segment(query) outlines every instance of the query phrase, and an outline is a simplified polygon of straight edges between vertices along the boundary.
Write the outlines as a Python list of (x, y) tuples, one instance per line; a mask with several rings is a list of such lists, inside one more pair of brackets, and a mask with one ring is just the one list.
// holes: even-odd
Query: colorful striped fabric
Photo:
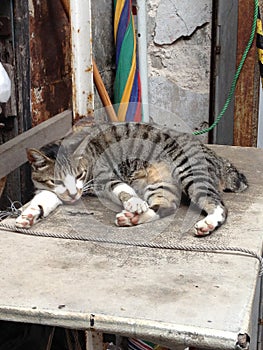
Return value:
[(128, 350), (151, 350), (155, 349), (155, 344), (143, 340), (132, 338), (128, 338)]
[(257, 28), (257, 37), (256, 39), (258, 52), (258, 56), (260, 72), (261, 79), (262, 85), (263, 87), (263, 36), (262, 21), (260, 15), (260, 11), (258, 7), (258, 11)]
[(135, 26), (132, 11), (132, 0), (114, 0), (114, 37), (116, 49), (116, 75), (114, 85), (114, 103), (117, 107), (116, 113), (120, 121), (141, 121), (141, 91), (140, 76), (138, 66), (137, 48), (136, 41)]
[(169, 350), (168, 348), (155, 344), (151, 342), (139, 339), (133, 338), (128, 338), (128, 350)]

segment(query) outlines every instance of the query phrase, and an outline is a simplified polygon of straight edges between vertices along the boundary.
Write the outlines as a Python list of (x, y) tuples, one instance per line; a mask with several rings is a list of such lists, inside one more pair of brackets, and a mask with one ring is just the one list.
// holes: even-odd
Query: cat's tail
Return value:
[(235, 166), (228, 161), (225, 160), (224, 165), (223, 184), (224, 182), (224, 191), (238, 192), (242, 192), (248, 188), (248, 183), (247, 179), (243, 173), (239, 172)]

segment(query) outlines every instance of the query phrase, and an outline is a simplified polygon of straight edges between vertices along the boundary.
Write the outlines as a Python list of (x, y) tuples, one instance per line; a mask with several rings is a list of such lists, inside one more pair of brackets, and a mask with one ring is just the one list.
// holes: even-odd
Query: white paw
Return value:
[(207, 217), (206, 218), (197, 222), (194, 227), (195, 231), (195, 235), (199, 236), (203, 236), (208, 235), (215, 229), (217, 225), (213, 225), (215, 224)]
[(208, 235), (224, 222), (226, 219), (226, 210), (222, 207), (218, 205), (214, 210), (213, 213), (208, 215), (203, 219), (197, 222), (194, 227), (195, 231), (195, 235), (202, 236)]
[(129, 212), (134, 213), (140, 214), (147, 211), (148, 209), (149, 208), (147, 203), (138, 197), (131, 197), (131, 198), (123, 203), (124, 209)]
[(37, 221), (39, 221), (41, 215), (41, 211), (40, 207), (35, 208), (33, 207), (29, 207), (16, 219), (15, 226), (19, 228), (29, 228), (33, 226)]
[(116, 217), (115, 224), (118, 226), (126, 227), (129, 226), (137, 225), (138, 221), (139, 214), (135, 214), (125, 210), (123, 210), (123, 211), (117, 214)]
[(116, 216), (115, 224), (118, 226), (133, 226), (153, 221), (159, 219), (159, 217), (153, 210), (149, 208), (148, 210), (140, 214), (136, 213), (132, 213), (128, 211), (124, 210), (120, 213), (119, 212)]

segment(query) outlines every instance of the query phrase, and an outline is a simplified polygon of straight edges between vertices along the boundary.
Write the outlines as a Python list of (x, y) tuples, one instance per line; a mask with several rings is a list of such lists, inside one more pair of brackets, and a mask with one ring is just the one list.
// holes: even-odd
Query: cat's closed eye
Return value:
[(56, 185), (64, 185), (64, 182), (61, 180), (48, 180), (47, 183), (48, 184), (53, 186)]
[(77, 180), (81, 180), (85, 179), (86, 175), (86, 171), (81, 172), (83, 173), (78, 174), (76, 178)]

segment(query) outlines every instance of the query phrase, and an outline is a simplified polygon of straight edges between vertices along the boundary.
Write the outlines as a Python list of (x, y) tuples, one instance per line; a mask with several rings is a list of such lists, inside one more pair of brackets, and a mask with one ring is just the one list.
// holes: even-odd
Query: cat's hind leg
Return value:
[(32, 226), (42, 218), (47, 216), (62, 203), (55, 193), (46, 190), (42, 190), (37, 193), (27, 207), (23, 211), (22, 213), (16, 220), (15, 226), (21, 228), (29, 228)]
[[(122, 199), (124, 199), (126, 195), (129, 199), (131, 206), (125, 205), (125, 201), (123, 201), (125, 210), (116, 215), (116, 224), (119, 226), (132, 226), (154, 221), (167, 216), (175, 212), (179, 205), (181, 196), (181, 187), (171, 179), (170, 166), (163, 162), (157, 162), (150, 165), (143, 171), (138, 171), (133, 175), (135, 188), (137, 188), (144, 201), (137, 197), (137, 200), (131, 193), (129, 194), (122, 192)], [(137, 201), (141, 201), (144, 203), (143, 210), (139, 211), (136, 208), (132, 203), (136, 204)]]
[(118, 226), (132, 226), (137, 225), (154, 220), (159, 218), (154, 211), (155, 210), (150, 209), (147, 202), (139, 197), (133, 188), (127, 184), (122, 182), (118, 182), (120, 183), (116, 183), (112, 190), (113, 195), (117, 198), (121, 205), (123, 206), (124, 210), (117, 214), (116, 217), (115, 224)]
[(218, 204), (214, 203), (211, 207), (211, 204), (208, 206), (212, 209), (205, 210), (208, 214), (205, 218), (197, 222), (194, 227), (195, 233), (198, 236), (202, 236), (210, 234), (213, 231), (224, 223), (226, 219), (227, 214), (227, 210), (225, 206), (221, 204), (217, 203)]
[[(138, 212), (138, 210), (130, 210), (130, 207), (126, 206), (128, 210), (124, 210), (116, 216), (116, 226), (132, 226), (154, 221), (172, 214), (173, 214), (178, 206), (179, 199), (177, 202), (175, 199), (174, 193), (171, 192), (166, 189), (163, 189), (163, 184), (156, 186), (156, 184), (148, 186), (145, 192), (145, 199), (148, 201), (143, 201), (146, 205), (142, 211)], [(132, 201), (137, 202), (133, 197)], [(142, 200), (139, 198), (140, 202)]]
[(194, 231), (195, 235), (200, 236), (208, 235), (225, 222), (227, 215), (227, 209), (224, 204), (221, 198), (220, 192), (216, 189), (210, 181), (204, 181), (204, 178), (202, 182), (190, 182), (188, 186), (185, 187), (186, 192), (190, 199), (194, 203), (203, 211), (207, 214), (204, 219), (197, 222), (194, 226)]

